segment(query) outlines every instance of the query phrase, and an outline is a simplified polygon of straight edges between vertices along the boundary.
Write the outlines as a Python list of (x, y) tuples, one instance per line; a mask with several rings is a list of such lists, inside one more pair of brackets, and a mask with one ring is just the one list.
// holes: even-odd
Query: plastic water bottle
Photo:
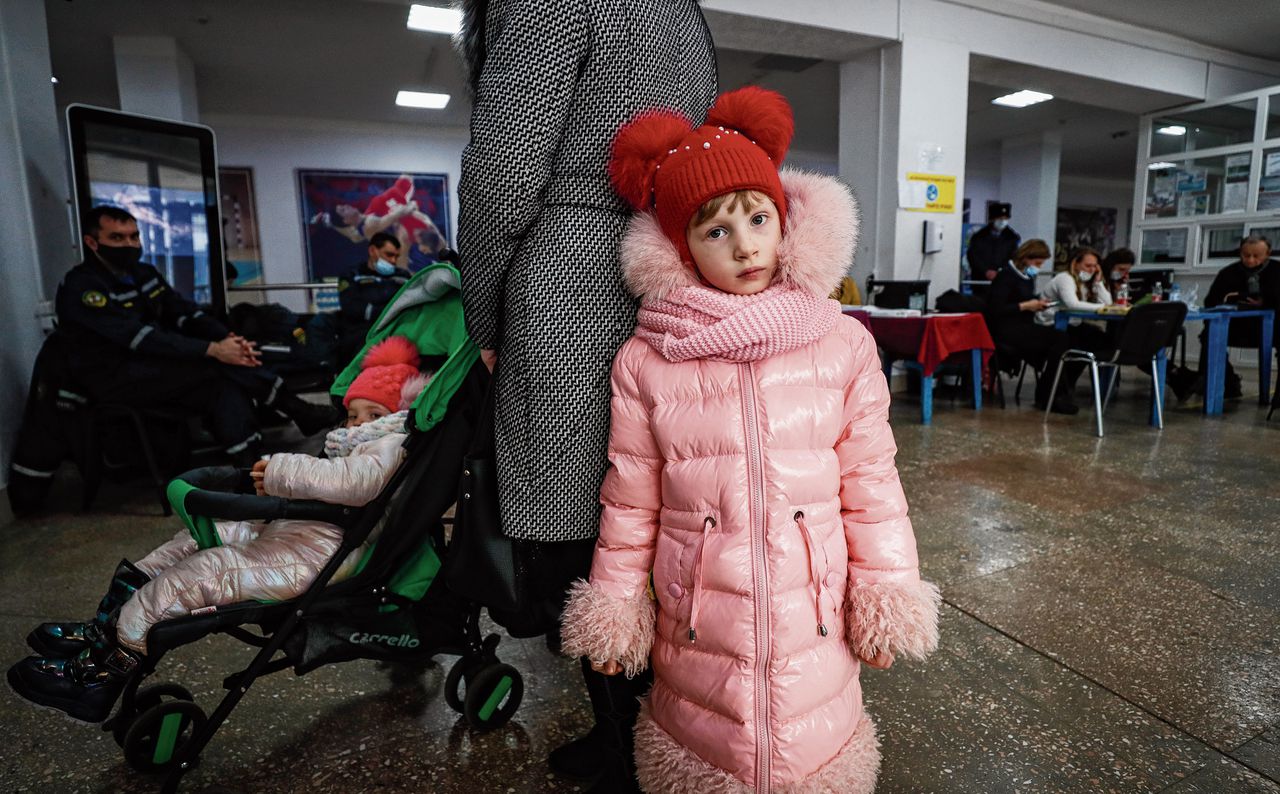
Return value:
[(1122, 281), (1117, 288), (1117, 292), (1115, 298), (1115, 303), (1120, 306), (1128, 306), (1130, 302), (1130, 293), (1129, 286), (1127, 281)]
[(1179, 302), (1182, 300), (1181, 289), (1180, 285), (1176, 283), (1172, 283), (1169, 288), (1168, 299), (1171, 302)]
[(1158, 302), (1162, 300), (1164, 292), (1162, 282), (1156, 281), (1153, 285), (1151, 291), (1151, 298), (1152, 302)]
[(1188, 309), (1192, 311), (1198, 309), (1198, 296), (1199, 284), (1193, 284), (1185, 299)]

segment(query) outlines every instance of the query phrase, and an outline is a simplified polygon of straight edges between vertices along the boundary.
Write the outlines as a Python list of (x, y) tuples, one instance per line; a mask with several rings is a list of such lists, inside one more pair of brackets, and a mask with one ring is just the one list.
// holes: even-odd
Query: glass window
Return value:
[[(1248, 188), (1251, 152), (1182, 161), (1178, 163), (1153, 163), (1148, 168), (1147, 184), (1144, 217), (1148, 218), (1201, 216), (1210, 214), (1243, 212), (1247, 210)], [(1276, 193), (1277, 208), (1280, 208), (1280, 193)], [(1275, 165), (1280, 169), (1280, 152)], [(1280, 192), (1280, 177), (1276, 189)]]
[(1172, 229), (1148, 229), (1143, 231), (1141, 250), (1139, 260), (1141, 264), (1166, 263), (1182, 264), (1186, 262), (1187, 256), (1188, 228), (1174, 228)]
[(1274, 250), (1280, 248), (1280, 226), (1253, 226), (1248, 231), (1248, 235), (1257, 235), (1266, 238)]
[(1203, 229), (1203, 240), (1201, 248), (1201, 261), (1233, 259), (1238, 255), (1240, 242), (1245, 234), (1245, 227), (1240, 225), (1225, 227), (1208, 227)]
[(1262, 172), (1259, 186), (1257, 210), (1260, 212), (1280, 210), (1280, 149), (1270, 149), (1263, 152)]
[(1163, 156), (1253, 141), (1257, 99), (1250, 99), (1236, 103), (1156, 117), (1152, 123), (1151, 147), (1150, 156)]
[(1267, 124), (1265, 135), (1266, 139), (1280, 138), (1280, 94), (1274, 94), (1269, 97)]

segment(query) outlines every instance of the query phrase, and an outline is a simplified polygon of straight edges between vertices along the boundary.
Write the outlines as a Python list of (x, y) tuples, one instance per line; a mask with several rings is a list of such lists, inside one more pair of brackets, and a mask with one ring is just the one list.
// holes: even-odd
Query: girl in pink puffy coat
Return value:
[(605, 673), (635, 675), (651, 664), (655, 680), (634, 733), (640, 787), (649, 792), (868, 792), (874, 789), (880, 759), (874, 724), (862, 708), (860, 663), (886, 668), (898, 657), (923, 658), (937, 646), (938, 590), (919, 578), (915, 542), (895, 464), (887, 388), (873, 338), (827, 297), (851, 261), (857, 226), (857, 210), (849, 191), (832, 178), (778, 169), (792, 135), (791, 111), (781, 96), (756, 87), (722, 95), (700, 128), (669, 112), (648, 114), (625, 126), (615, 141), (610, 173), (617, 188), (638, 210), (621, 249), (627, 284), (642, 300), (636, 333), (621, 349), (613, 365), (610, 464), (601, 493), (603, 512), (590, 581), (575, 584), (564, 615), (563, 647)]
[[(343, 531), (335, 525), (309, 520), (279, 520), (270, 522), (215, 521), (221, 545), (200, 551), (186, 528), (136, 563), (121, 560), (95, 619), (86, 623), (43, 623), (30, 633), (28, 643), (41, 654), (20, 661), (8, 671), (9, 683), (22, 697), (92, 723), (105, 719), (145, 650), (147, 633), (153, 624), (208, 608), (250, 600), (286, 600), (302, 594), (341, 545)], [(410, 339), (392, 336), (370, 349), (343, 400), (349, 416), (345, 426), (327, 434), (325, 458), (289, 453), (275, 455), (255, 465), (253, 472), (259, 494), (358, 506), (371, 502), (383, 489), (403, 460), (407, 409), (430, 379), (419, 372), (420, 354)], [(352, 551), (333, 578), (334, 583), (349, 576), (363, 555), (364, 547)]]

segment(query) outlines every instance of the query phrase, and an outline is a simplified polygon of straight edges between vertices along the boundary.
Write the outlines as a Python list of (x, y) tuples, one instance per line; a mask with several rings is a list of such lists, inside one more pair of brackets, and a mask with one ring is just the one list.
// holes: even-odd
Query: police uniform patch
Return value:
[(102, 292), (91, 290), (82, 294), (82, 302), (87, 306), (93, 308), (101, 308), (107, 305), (107, 298)]

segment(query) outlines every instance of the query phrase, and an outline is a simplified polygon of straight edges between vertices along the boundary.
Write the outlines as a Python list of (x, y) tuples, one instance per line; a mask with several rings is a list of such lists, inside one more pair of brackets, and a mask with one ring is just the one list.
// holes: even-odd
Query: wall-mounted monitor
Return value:
[(74, 104), (67, 108), (68, 136), (77, 209), (76, 220), (93, 207), (105, 204), (119, 206), (134, 215), (140, 227), (144, 261), (160, 270), (176, 290), (220, 315), (225, 313), (225, 284), (219, 214), (215, 138), (210, 127), (126, 113), (114, 110)]

